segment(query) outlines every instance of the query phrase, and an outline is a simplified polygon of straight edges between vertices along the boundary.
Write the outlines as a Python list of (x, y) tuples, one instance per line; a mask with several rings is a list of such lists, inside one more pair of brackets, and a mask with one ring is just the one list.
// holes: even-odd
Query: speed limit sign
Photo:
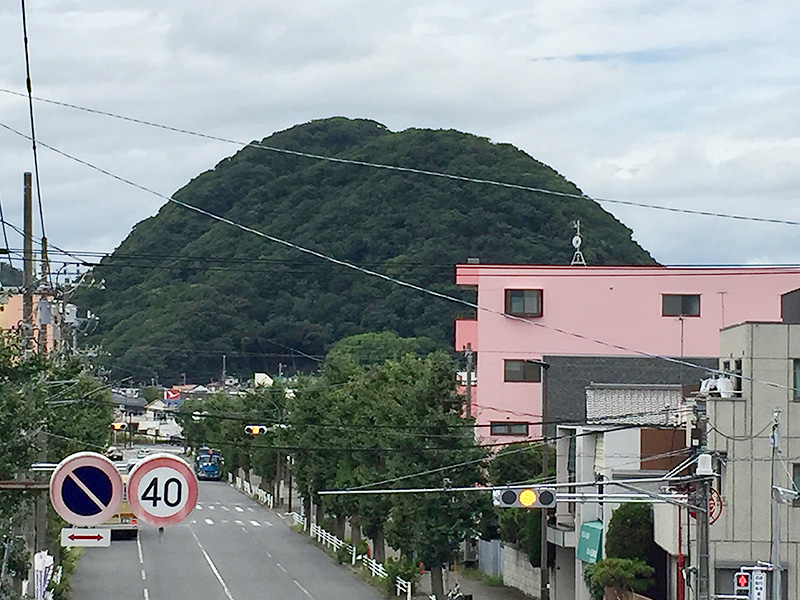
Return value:
[(144, 522), (158, 526), (174, 525), (181, 521), (194, 509), (198, 494), (198, 484), (194, 473), (185, 461), (172, 454), (163, 453), (152, 455), (135, 466), (131, 472), (127, 484), (128, 502), (134, 514)]

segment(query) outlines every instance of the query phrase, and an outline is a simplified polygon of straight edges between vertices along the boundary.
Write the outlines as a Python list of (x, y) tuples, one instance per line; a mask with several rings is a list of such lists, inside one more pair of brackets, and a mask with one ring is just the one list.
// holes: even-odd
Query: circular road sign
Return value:
[(129, 505), (136, 516), (147, 523), (157, 526), (174, 525), (183, 520), (194, 509), (198, 495), (198, 484), (195, 474), (186, 462), (174, 455), (166, 453), (158, 453), (151, 456), (137, 464), (130, 473), (127, 484)]
[(80, 452), (65, 458), (55, 469), (50, 480), (50, 496), (51, 502), (57, 513), (69, 523), (80, 526), (90, 526), (105, 523), (117, 510), (123, 497), (123, 484), (121, 476), (111, 461), (104, 456), (91, 452)]

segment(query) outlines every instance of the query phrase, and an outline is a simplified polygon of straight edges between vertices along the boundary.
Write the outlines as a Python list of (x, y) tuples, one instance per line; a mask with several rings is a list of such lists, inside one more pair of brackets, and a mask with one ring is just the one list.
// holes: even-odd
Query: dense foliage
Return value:
[(593, 565), (587, 565), (584, 574), (584, 578), (594, 600), (602, 600), (605, 587), (642, 593), (649, 591), (654, 584), (652, 576), (656, 570), (649, 564), (657, 564), (657, 548), (654, 540), (652, 508), (647, 504), (625, 503), (615, 510), (609, 523), (605, 545), (606, 557)]
[[(113, 412), (110, 389), (88, 373), (86, 364), (76, 358), (33, 356), (25, 358), (18, 339), (7, 334), (0, 336), (0, 480), (27, 479), (31, 478), (30, 465), (37, 461), (57, 463), (70, 454), (83, 450), (102, 451), (108, 443)], [(7, 576), (19, 579), (26, 575), (30, 550), (17, 534), (30, 512), (35, 494), (16, 490), (0, 490), (0, 540), (4, 548), (7, 542), (9, 553), (4, 569)], [(63, 556), (58, 539), (58, 530), (64, 523), (51, 513), (52, 528), (48, 528), (49, 549), (59, 561)], [(7, 592), (10, 581), (0, 582), (2, 590)]]
[[(185, 372), (190, 380), (203, 381), (220, 374), (225, 354), (229, 373), (246, 376), (255, 371), (310, 370), (333, 343), (347, 336), (368, 331), (393, 331), (405, 337), (429, 337), (443, 348), (452, 345), (452, 322), (465, 307), (324, 260), (168, 202), (155, 216), (139, 223), (124, 242), (95, 269), (106, 286), (81, 290), (75, 298), (100, 318), (89, 344), (103, 344), (115, 377), (174, 384)], [(574, 221), (580, 218), (585, 241), (583, 252), (589, 264), (654, 264), (650, 256), (631, 240), (631, 231), (589, 198), (573, 198), (408, 172), (333, 162), (249, 146), (202, 174), (175, 194), (175, 199), (277, 238), (436, 291), (465, 297), (454, 285), (453, 265), (475, 256), (485, 263), (570, 264)], [(454, 131), (410, 129), (395, 134), (374, 121), (334, 118), (302, 124), (262, 140), (267, 147), (437, 172), (575, 194), (581, 191), (559, 174), (513, 146)]]
[[(432, 570), (435, 589), (442, 593), (442, 567), (454, 557), (462, 540), (477, 528), (482, 513), (490, 510), (488, 493), (439, 492), (419, 494), (322, 495), (321, 491), (357, 488), (361, 486), (444, 488), (470, 487), (486, 482), (482, 465), (488, 451), (475, 444), (473, 420), (462, 418), (463, 398), (456, 393), (455, 365), (447, 354), (440, 351), (425, 354), (426, 341), (402, 339), (393, 334), (365, 334), (345, 339), (334, 346), (319, 375), (297, 378), (289, 388), (278, 385), (242, 396), (215, 396), (205, 401), (187, 401), (179, 412), (185, 435), (192, 445), (204, 443), (222, 448), (227, 466), (242, 466), (261, 476), (264, 490), (275, 484), (280, 470), (288, 467), (308, 514), (314, 502), (317, 523), (326, 522), (343, 538), (345, 521), (350, 520), (354, 545), (358, 546), (362, 532), (371, 539), (375, 560), (384, 561), (386, 544), (401, 552), (403, 559), (393, 566), (401, 572), (422, 561)], [(244, 440), (243, 426), (245, 422), (267, 426), (267, 434)]]

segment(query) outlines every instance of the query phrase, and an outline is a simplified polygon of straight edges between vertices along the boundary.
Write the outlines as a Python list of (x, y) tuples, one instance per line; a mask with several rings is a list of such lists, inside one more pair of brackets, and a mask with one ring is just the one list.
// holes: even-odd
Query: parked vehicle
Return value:
[(106, 450), (105, 454), (110, 460), (115, 461), (120, 461), (124, 460), (123, 454), (122, 450), (114, 446), (111, 446)]

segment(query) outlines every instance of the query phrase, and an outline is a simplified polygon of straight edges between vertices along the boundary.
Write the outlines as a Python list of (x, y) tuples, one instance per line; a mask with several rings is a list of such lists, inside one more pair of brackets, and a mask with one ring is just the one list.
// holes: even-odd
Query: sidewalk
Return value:
[[(460, 573), (451, 571), (447, 574), (449, 581), (445, 582), (446, 591), (454, 586), (456, 582), (460, 583), (462, 593), (466, 595), (472, 595), (473, 600), (531, 600), (531, 598), (520, 591), (513, 588), (489, 586), (479, 581), (474, 580)], [(431, 584), (430, 573), (426, 572), (420, 579), (415, 597), (423, 596), (426, 600), (431, 593)]]

